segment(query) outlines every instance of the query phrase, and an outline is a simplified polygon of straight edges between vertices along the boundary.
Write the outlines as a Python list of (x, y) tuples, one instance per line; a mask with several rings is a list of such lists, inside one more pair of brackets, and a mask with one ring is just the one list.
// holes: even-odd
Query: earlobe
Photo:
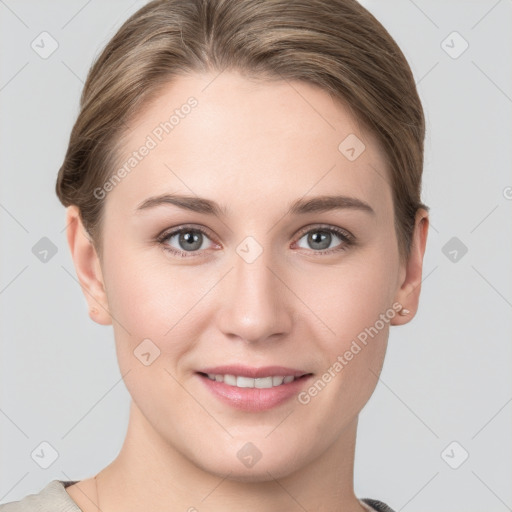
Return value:
[(422, 276), (423, 259), (426, 247), (429, 223), (428, 212), (421, 208), (416, 213), (415, 225), (409, 258), (405, 266), (405, 271), (403, 280), (395, 298), (395, 302), (398, 302), (402, 308), (398, 315), (395, 316), (391, 322), (392, 325), (401, 325), (409, 322), (415, 315), (418, 307), (421, 288)]
[(99, 258), (95, 248), (89, 235), (85, 229), (82, 223), (77, 206), (73, 205), (68, 207), (67, 212), (67, 237), (68, 243), (78, 279), (88, 305), (90, 318), (96, 322), (103, 325), (110, 325), (112, 322), (108, 306), (108, 302)]

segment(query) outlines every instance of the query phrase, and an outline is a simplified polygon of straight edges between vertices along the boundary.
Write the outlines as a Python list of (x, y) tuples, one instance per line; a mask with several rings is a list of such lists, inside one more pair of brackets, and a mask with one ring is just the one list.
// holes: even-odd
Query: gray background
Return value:
[[(512, 511), (512, 270), (512, 181), (511, 164), (512, 58), (512, 1), (366, 0), (362, 3), (381, 21), (402, 48), (414, 72), (428, 120), (423, 199), (432, 209), (420, 309), (412, 323), (391, 329), (388, 353), (378, 387), (361, 415), (355, 470), (356, 495), (381, 499), (399, 511)], [(129, 398), (118, 369), (111, 327), (101, 327), (88, 318), (86, 304), (77, 282), (65, 235), (65, 211), (54, 194), (55, 179), (78, 108), (79, 93), (91, 62), (122, 22), (145, 2), (85, 0), (33, 1), (0, 0), (1, 63), (0, 68), (0, 218), (1, 236), (0, 309), (1, 313), (0, 504), (37, 492), (52, 479), (82, 479), (93, 475), (118, 455), (127, 427)], [(43, 30), (49, 32), (60, 46), (45, 60), (30, 47)], [(31, 250), (44, 236), (50, 239), (58, 252), (43, 263)], [(48, 442), (59, 456), (46, 470), (33, 452), (40, 452), (42, 442)], [(463, 47), (463, 40), (450, 34), (456, 30), (470, 46), (454, 59)], [(470, 457), (460, 465), (466, 451)]]

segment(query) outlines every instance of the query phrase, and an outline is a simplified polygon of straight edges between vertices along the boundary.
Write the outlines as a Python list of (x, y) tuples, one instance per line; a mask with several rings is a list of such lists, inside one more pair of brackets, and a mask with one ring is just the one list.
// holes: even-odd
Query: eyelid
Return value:
[(170, 228), (167, 228), (160, 233), (160, 234), (155, 237), (159, 241), (164, 239), (172, 235), (188, 229), (201, 232), (206, 235), (211, 239), (215, 239), (213, 232), (206, 227), (194, 224), (181, 224)]
[(343, 228), (327, 224), (312, 224), (305, 227), (301, 229), (297, 235), (299, 239), (305, 234), (311, 231), (317, 230), (319, 231), (324, 230), (336, 233), (339, 236), (344, 236), (347, 240), (351, 242), (355, 242), (355, 238), (350, 232)]

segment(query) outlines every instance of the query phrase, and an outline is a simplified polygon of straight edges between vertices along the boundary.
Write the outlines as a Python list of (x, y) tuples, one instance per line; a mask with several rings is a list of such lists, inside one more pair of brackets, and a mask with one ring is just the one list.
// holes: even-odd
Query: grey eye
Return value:
[[(341, 240), (341, 237), (335, 233), (329, 230), (323, 229), (317, 229), (309, 232), (299, 239), (298, 246), (302, 248), (320, 250), (324, 250), (332, 248), (331, 244), (334, 238)], [(304, 239), (306, 239), (306, 243), (310, 246), (304, 246), (299, 243)]]
[[(168, 245), (178, 250), (190, 252), (206, 248), (203, 245), (207, 242), (208, 238), (200, 231), (191, 229), (187, 229), (178, 232), (172, 233), (167, 237)], [(178, 246), (172, 243), (177, 241)]]

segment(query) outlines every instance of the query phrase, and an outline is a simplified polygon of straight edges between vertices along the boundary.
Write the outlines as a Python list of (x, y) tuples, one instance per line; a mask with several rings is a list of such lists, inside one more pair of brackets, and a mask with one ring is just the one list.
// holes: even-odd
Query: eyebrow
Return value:
[[(358, 210), (375, 215), (375, 212), (369, 204), (357, 198), (341, 195), (323, 195), (308, 199), (299, 199), (292, 203), (288, 210), (288, 214), (297, 215), (315, 212), (316, 213), (342, 209), (351, 209)], [(228, 215), (228, 209), (211, 200), (195, 196), (191, 196), (171, 194), (164, 194), (162, 195), (149, 198), (144, 201), (136, 208), (136, 212), (142, 211), (162, 205), (174, 205), (184, 209), (196, 212), (219, 217)]]

